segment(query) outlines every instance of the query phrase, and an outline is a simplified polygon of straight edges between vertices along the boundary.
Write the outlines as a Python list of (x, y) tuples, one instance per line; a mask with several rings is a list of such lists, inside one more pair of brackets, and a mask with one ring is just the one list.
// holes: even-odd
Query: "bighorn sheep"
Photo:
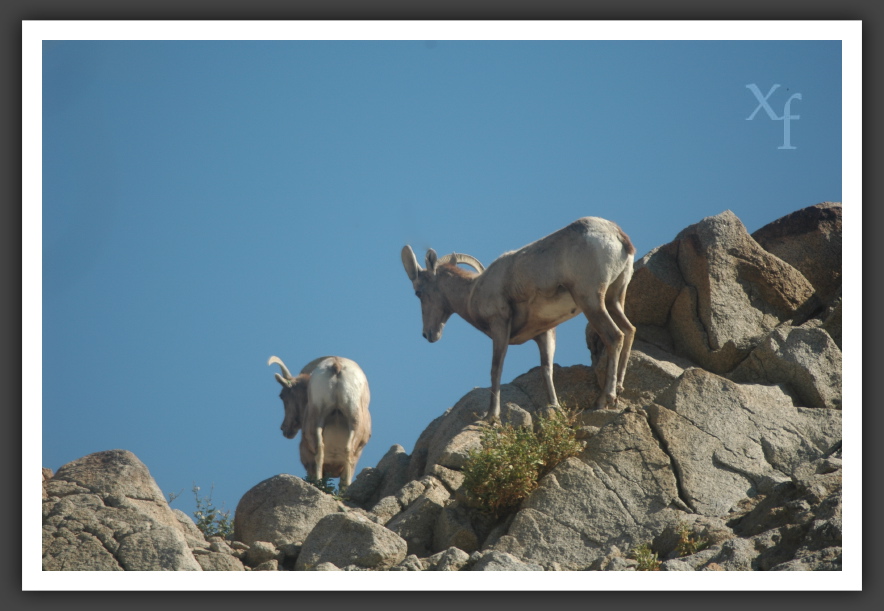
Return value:
[(306, 365), (297, 377), (292, 375), (281, 359), (271, 355), (267, 365), (277, 364), (282, 371), (274, 376), (283, 388), (279, 396), (284, 402), (285, 416), (281, 428), (283, 435), (292, 440), (301, 429), (300, 458), (309, 476), (319, 481), (326, 477), (339, 477), (342, 488), (350, 485), (356, 465), (371, 434), (371, 420), (369, 410), (370, 392), (366, 376), (358, 364), (347, 358), (332, 356), (315, 359)]
[[(601, 218), (585, 217), (521, 249), (503, 254), (485, 269), (474, 257), (456, 253), (439, 258), (432, 248), (426, 253), (426, 269), (421, 268), (410, 246), (406, 245), (400, 252), (404, 268), (421, 303), (424, 337), (432, 343), (440, 339), (445, 323), (454, 312), (493, 340), (491, 403), (485, 420), (493, 422), (500, 418), (500, 380), (507, 347), (533, 339), (539, 346), (541, 363), (551, 405), (558, 405), (552, 374), (556, 326), (583, 311), (588, 320), (587, 343), (591, 343), (593, 332), (598, 334), (606, 350), (605, 384), (597, 408), (613, 407), (622, 388), (626, 367), (636, 330), (624, 313), (626, 290), (632, 275), (635, 249), (628, 236), (615, 223)], [(476, 273), (457, 267), (457, 262), (473, 266)]]

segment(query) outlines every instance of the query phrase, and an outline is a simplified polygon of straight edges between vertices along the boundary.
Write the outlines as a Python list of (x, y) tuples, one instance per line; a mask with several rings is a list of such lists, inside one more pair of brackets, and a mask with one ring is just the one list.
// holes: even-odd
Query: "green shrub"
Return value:
[(648, 544), (642, 544), (632, 550), (631, 557), (637, 561), (638, 563), (636, 570), (641, 571), (659, 571), (661, 563), (658, 559), (657, 553), (652, 551)]
[(679, 540), (676, 547), (676, 551), (680, 557), (692, 555), (707, 548), (710, 542), (704, 538), (695, 539), (691, 534), (687, 525), (683, 523), (679, 523)]
[(220, 536), (226, 538), (233, 534), (234, 526), (229, 510), (225, 510), (214, 507), (212, 500), (212, 495), (214, 488), (214, 483), (207, 498), (199, 496), (200, 488), (194, 484), (192, 490), (195, 497), (197, 508), (193, 514), (197, 528), (203, 533), (205, 537), (216, 536)]
[(481, 438), (482, 449), (471, 451), (464, 467), (464, 486), (473, 501), (481, 508), (497, 516), (507, 513), (513, 510), (536, 486), (541, 464), (539, 445), (532, 431), (505, 426), (484, 431)]
[(333, 484), (331, 477), (326, 477), (320, 480), (310, 476), (308, 476), (303, 479), (323, 492), (337, 497), (341, 494), (341, 489)]
[(564, 406), (559, 409), (551, 412), (549, 416), (538, 420), (537, 438), (540, 446), (541, 458), (541, 468), (538, 479), (549, 473), (559, 464), (568, 458), (579, 455), (585, 445), (576, 438), (577, 432), (575, 426), (579, 411), (568, 409)]
[(562, 409), (553, 411), (550, 416), (539, 420), (536, 433), (528, 429), (503, 426), (486, 429), (482, 434), (480, 449), (470, 451), (463, 470), (464, 487), (472, 501), (481, 509), (497, 517), (504, 515), (516, 509), (523, 499), (536, 488), (540, 479), (566, 458), (579, 454), (584, 447), (576, 438), (574, 426), (576, 412)]

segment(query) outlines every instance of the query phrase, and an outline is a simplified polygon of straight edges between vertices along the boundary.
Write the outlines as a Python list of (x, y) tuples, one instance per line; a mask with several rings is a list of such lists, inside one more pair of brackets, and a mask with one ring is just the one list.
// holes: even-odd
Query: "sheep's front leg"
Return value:
[(498, 325), (497, 328), (492, 330), (493, 349), (491, 375), (491, 398), (489, 410), (485, 417), (486, 422), (493, 423), (499, 422), (500, 410), (500, 383), (505, 356), (509, 345), (509, 339), (510, 321), (506, 320), (505, 324)]
[(534, 340), (538, 345), (540, 352), (541, 367), (547, 387), (549, 401), (551, 406), (558, 406), (558, 401), (553, 382), (553, 360), (556, 344), (556, 330), (553, 328), (535, 337)]

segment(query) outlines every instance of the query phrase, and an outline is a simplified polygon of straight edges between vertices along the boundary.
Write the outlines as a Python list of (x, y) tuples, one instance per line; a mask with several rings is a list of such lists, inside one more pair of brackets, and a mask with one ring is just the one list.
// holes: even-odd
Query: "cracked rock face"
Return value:
[(722, 515), (740, 499), (771, 491), (776, 484), (790, 480), (789, 476), (800, 464), (825, 456), (841, 438), (841, 413), (836, 410), (820, 410), (794, 407), (790, 398), (778, 386), (740, 385), (700, 369), (688, 369), (655, 404), (648, 407), (649, 421), (673, 461), (685, 502), (694, 512), (709, 516)]
[(842, 207), (840, 203), (824, 202), (794, 212), (763, 227), (752, 234), (753, 238), (766, 250), (798, 269), (812, 285), (823, 302), (832, 300), (841, 291), (842, 247)]
[(731, 371), (749, 352), (759, 337), (793, 316), (814, 294), (813, 286), (798, 270), (760, 246), (747, 232), (740, 220), (729, 210), (706, 219), (681, 231), (674, 241), (649, 253), (638, 261), (627, 293), (626, 314), (638, 328), (637, 337), (675, 351), (710, 371), (721, 374)]
[(43, 570), (202, 570), (190, 550), (184, 529), (168, 505), (145, 465), (130, 452), (120, 449), (92, 454), (63, 466), (45, 485), (46, 497), (43, 502)]
[(841, 409), (842, 353), (832, 336), (821, 327), (795, 327), (783, 325), (775, 329), (756, 346), (749, 355), (728, 377), (738, 383), (785, 384), (794, 392), (797, 403), (803, 406)]
[(507, 533), (493, 548), (541, 564), (559, 563), (563, 568), (574, 570), (585, 568), (604, 555), (611, 545), (629, 549), (652, 537), (655, 531), (677, 521), (676, 511), (678, 491), (669, 458), (661, 449), (643, 415), (624, 412), (614, 421), (600, 430), (580, 457), (567, 460), (540, 481), (540, 485), (522, 505)]

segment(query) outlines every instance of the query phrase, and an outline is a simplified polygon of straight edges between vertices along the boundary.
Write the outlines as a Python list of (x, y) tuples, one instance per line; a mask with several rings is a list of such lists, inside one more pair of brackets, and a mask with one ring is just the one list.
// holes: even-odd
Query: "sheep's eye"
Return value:
[(416, 297), (420, 298), (422, 294), (422, 291), (418, 290), (415, 292)]

